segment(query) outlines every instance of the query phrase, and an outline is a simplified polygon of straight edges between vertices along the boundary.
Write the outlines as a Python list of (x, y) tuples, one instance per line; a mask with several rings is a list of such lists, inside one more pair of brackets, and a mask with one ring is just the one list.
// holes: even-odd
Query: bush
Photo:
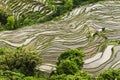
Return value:
[(5, 49), (4, 48), (0, 48), (0, 55), (4, 55), (5, 53)]
[(31, 76), (27, 76), (29, 77), (26, 77), (22, 80), (47, 80), (44, 78), (39, 78)]
[(77, 63), (72, 62), (74, 61), (67, 60), (65, 60), (59, 64), (56, 68), (57, 74), (61, 75), (62, 74), (66, 74), (66, 75), (70, 74), (74, 75), (79, 69), (76, 64)]
[(9, 16), (7, 19), (6, 29), (13, 30), (11, 29), (15, 29), (15, 20), (14, 16)]
[(93, 80), (91, 75), (86, 71), (82, 70), (81, 70), (76, 73), (74, 78), (76, 79), (74, 80)]
[(90, 74), (85, 71), (81, 70), (82, 71), (78, 71), (75, 75), (68, 75), (64, 74), (60, 75), (55, 75), (51, 76), (50, 80), (93, 80)]
[(9, 70), (6, 71), (0, 70), (0, 80), (47, 80), (44, 78), (40, 78), (33, 76), (25, 76), (24, 74), (16, 72), (8, 71)]
[(71, 10), (73, 7), (73, 0), (64, 0), (64, 8), (67, 10)]
[(23, 80), (24, 76), (23, 74), (10, 71), (4, 71), (0, 70), (0, 80)]
[(65, 77), (68, 75), (63, 74), (61, 75), (52, 75), (49, 80), (65, 80)]
[(7, 54), (1, 56), (3, 57), (0, 57), (1, 61), (0, 62), (1, 67), (0, 65), (0, 69), (5, 70), (17, 71), (22, 73), (26, 75), (34, 75), (35, 71), (36, 64), (37, 65), (41, 63), (40, 54), (40, 53), (33, 52), (27, 51), (21, 48), (19, 48), (15, 49), (13, 52), (13, 50), (9, 50), (7, 53)]
[(82, 58), (84, 57), (84, 52), (82, 50), (72, 49), (70, 50), (68, 50), (64, 52), (59, 56), (57, 65), (58, 65), (63, 62), (63, 61), (68, 59), (69, 60), (75, 62), (79, 68), (80, 70), (82, 68), (84, 63)]
[(97, 80), (120, 80), (120, 69), (108, 69), (110, 70), (106, 70), (98, 75)]
[[(77, 77), (75, 76), (79, 74), (76, 72), (80, 71), (83, 65), (83, 63), (84, 63), (82, 58), (84, 57), (84, 52), (80, 50), (80, 51), (76, 49), (71, 49), (69, 50), (68, 50), (62, 53), (61, 54), (58, 58), (58, 62), (57, 65), (56, 70), (51, 73), (51, 80), (53, 79), (53, 80), (57, 79), (55, 80), (76, 80), (78, 78), (78, 80), (79, 80), (79, 78), (82, 78), (77, 76)], [(82, 75), (81, 73), (78, 75), (83, 76), (84, 76), (84, 74)]]
[(29, 25), (30, 25), (32, 21), (28, 18), (25, 18), (23, 22), (23, 24), (24, 26)]

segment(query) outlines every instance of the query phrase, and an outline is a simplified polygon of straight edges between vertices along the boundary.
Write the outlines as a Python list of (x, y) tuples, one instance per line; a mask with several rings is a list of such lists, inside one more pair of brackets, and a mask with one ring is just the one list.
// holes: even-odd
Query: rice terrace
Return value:
[(0, 0), (0, 80), (120, 80), (120, 0)]

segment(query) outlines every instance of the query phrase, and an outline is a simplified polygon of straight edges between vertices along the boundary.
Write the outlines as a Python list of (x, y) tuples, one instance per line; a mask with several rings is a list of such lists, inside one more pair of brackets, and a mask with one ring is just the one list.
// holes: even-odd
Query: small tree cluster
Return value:
[(75, 63), (78, 68), (81, 69), (83, 67), (84, 61), (83, 63), (84, 52), (80, 50), (74, 49), (70, 50), (68, 50), (62, 53), (61, 54), (58, 59), (58, 61), (57, 65), (60, 65), (63, 61), (68, 60), (71, 62)]
[(92, 80), (92, 79), (88, 72), (84, 71), (85, 70), (81, 70), (76, 73), (77, 74), (71, 75), (62, 74), (60, 75), (55, 75), (51, 76), (50, 80)]
[(92, 80), (91, 76), (85, 71), (81, 70), (83, 66), (83, 62), (84, 63), (82, 58), (84, 57), (84, 52), (80, 50), (74, 49), (70, 49), (72, 50), (68, 50), (64, 52), (59, 56), (57, 65), (56, 70), (51, 73), (52, 77), (51, 75), (50, 80)]
[(33, 76), (25, 76), (24, 74), (17, 72), (15, 72), (7, 70), (6, 71), (0, 70), (0, 80), (47, 80), (44, 78), (40, 78)]
[(98, 75), (96, 79), (99, 80), (120, 80), (120, 69), (109, 69), (107, 70), (106, 70)]
[(1, 64), (0, 69), (5, 70), (15, 71), (20, 72), (26, 75), (34, 75), (35, 71), (35, 67), (39, 64), (41, 63), (40, 54), (41, 53), (27, 51), (21, 48), (18, 48), (14, 50), (10, 50), (6, 52), (6, 54), (0, 56), (1, 61), (0, 59), (0, 66)]

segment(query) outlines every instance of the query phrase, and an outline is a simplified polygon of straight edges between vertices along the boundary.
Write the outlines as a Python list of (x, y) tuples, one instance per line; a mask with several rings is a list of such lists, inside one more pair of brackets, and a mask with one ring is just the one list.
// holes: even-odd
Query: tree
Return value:
[(22, 73), (26, 75), (34, 75), (35, 71), (35, 67), (39, 64), (42, 62), (41, 61), (40, 56), (41, 58), (40, 53), (27, 51), (21, 48), (18, 48), (14, 50), (9, 50), (7, 53), (7, 54), (1, 56), (0, 59), (1, 59), (0, 62), (0, 66), (1, 64), (0, 69), (5, 70), (17, 71)]
[(106, 70), (98, 75), (97, 78), (97, 80), (120, 80), (120, 69), (109, 69), (107, 70)]
[(58, 62), (57, 65), (58, 65), (63, 62), (63, 61), (68, 59), (69, 60), (75, 62), (79, 68), (80, 70), (83, 66), (84, 62), (83, 63), (84, 52), (81, 50), (75, 49), (71, 49), (69, 50), (68, 50), (62, 53), (61, 54), (58, 58)]
[(57, 74), (61, 75), (62, 74), (66, 74), (66, 75), (70, 74), (74, 75), (79, 69), (75, 62), (69, 60), (65, 60), (59, 64), (56, 68)]
[[(56, 70), (51, 73), (52, 77), (51, 75), (50, 80), (81, 80), (84, 75), (86, 76), (86, 74), (83, 74), (82, 76), (82, 71), (80, 71), (83, 65), (83, 63), (84, 63), (82, 58), (84, 57), (84, 52), (80, 50), (76, 49), (72, 49), (65, 51), (62, 53), (61, 54), (58, 58), (58, 62), (57, 65)], [(76, 72), (81, 72), (79, 74)], [(83, 79), (85, 80), (89, 79), (87, 78), (88, 79)], [(79, 77), (80, 76), (82, 77)]]
[(47, 80), (44, 78), (39, 77), (39, 78), (35, 76), (25, 76), (24, 74), (17, 72), (10, 71), (8, 70), (6, 71), (0, 70), (0, 80)]
[(10, 71), (7, 70), (7, 71), (0, 70), (0, 80), (23, 80), (23, 79), (25, 76), (23, 74)]
[(53, 75), (48, 79), (51, 80), (65, 80), (65, 77), (68, 75), (62, 74), (60, 75)]
[(75, 75), (65, 75), (67, 74), (55, 75), (51, 76), (50, 80), (93, 80), (90, 74), (83, 70), (79, 70), (76, 74), (75, 72)]

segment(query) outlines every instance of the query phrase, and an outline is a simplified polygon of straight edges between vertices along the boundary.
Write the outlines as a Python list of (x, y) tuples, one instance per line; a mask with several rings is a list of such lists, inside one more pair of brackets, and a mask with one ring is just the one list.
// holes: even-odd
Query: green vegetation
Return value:
[(24, 76), (24, 75), (20, 73), (16, 73), (11, 71), (6, 71), (0, 70), (0, 80), (22, 80)]
[(38, 71), (39, 73), (41, 72), (35, 69), (38, 64), (41, 64), (41, 60), (40, 56), (41, 57), (40, 53), (36, 52), (32, 52), (28, 50), (26, 50), (22, 48), (11, 49), (0, 48), (0, 80), (47, 80), (43, 77), (39, 77), (38, 75)]
[[(0, 57), (1, 59), (0, 64), (0, 66), (1, 64), (0, 69), (5, 70), (17, 71), (23, 73), (23, 74), (28, 76), (29, 75), (34, 75), (35, 71), (35, 67), (39, 64), (41, 63), (40, 54), (39, 53), (27, 51), (21, 48), (18, 48), (14, 50), (15, 51), (10, 50), (5, 53), (4, 54), (4, 55), (1, 55), (3, 57)], [(1, 50), (2, 53), (0, 54), (3, 54), (3, 53)]]
[[(43, 76), (42, 78), (42, 75), (43, 73), (39, 71), (35, 70), (35, 67), (39, 64), (41, 64), (40, 54), (36, 52), (33, 52), (27, 51), (22, 48), (18, 48), (14, 49), (15, 50), (1, 48), (0, 51), (0, 80), (89, 80), (93, 80), (93, 78), (89, 73), (83, 70), (82, 69), (83, 63), (84, 63), (82, 58), (84, 57), (84, 52), (80, 50), (74, 49), (65, 51), (59, 56), (57, 65), (56, 70), (52, 72), (49, 78), (47, 79), (47, 77)], [(98, 75), (94, 80), (119, 80), (120, 78), (120, 70), (118, 69), (108, 69), (110, 70), (106, 70)]]
[(109, 70), (105, 70), (102, 74), (101, 72), (99, 76), (98, 74), (97, 80), (120, 80), (120, 69), (107, 69)]
[(72, 49), (74, 50), (68, 50), (62, 53), (61, 54), (59, 58), (58, 57), (58, 61), (57, 65), (58, 65), (63, 62), (67, 60), (68, 62), (68, 60), (75, 63), (80, 70), (83, 66), (84, 62), (83, 63), (84, 52), (76, 49)]
[(10, 16), (7, 18), (6, 29), (15, 29), (15, 20), (14, 16)]
[(32, 76), (25, 76), (24, 74), (16, 72), (8, 71), (9, 70), (6, 71), (0, 70), (0, 80), (47, 80), (44, 78), (40, 78)]
[(56, 69), (57, 74), (61, 75), (59, 74), (64, 74), (69, 75), (70, 74), (74, 75), (79, 69), (76, 64), (75, 62), (69, 60), (65, 60), (59, 64), (56, 68)]
[(89, 74), (89, 73), (83, 70), (81, 70), (76, 73), (77, 74), (71, 75), (62, 74), (60, 75), (55, 75), (51, 76), (50, 80), (93, 80)]
[(11, 16), (10, 10), (9, 9), (5, 9), (5, 6), (0, 6), (0, 30), (6, 29), (5, 28), (6, 23), (7, 25), (7, 19), (10, 14)]
[[(94, 78), (87, 72), (83, 70), (82, 70), (83, 62), (82, 57), (84, 57), (84, 52), (82, 51), (76, 50), (78, 49), (74, 49), (72, 50), (68, 50), (64, 52), (59, 56), (58, 60), (59, 62), (57, 64), (56, 70), (51, 73), (50, 80), (119, 80), (120, 78), (120, 69), (110, 69), (106, 70), (102, 73), (101, 73), (95, 78)], [(79, 57), (82, 63), (81, 65), (80, 63), (78, 67), (78, 62), (77, 64), (76, 61), (72, 60), (72, 58), (74, 59), (75, 57)], [(81, 68), (79, 68), (80, 65)]]
[[(42, 2), (43, 1), (36, 1), (32, 0), (28, 1), (28, 0), (27, 1), (21, 0), (9, 0), (7, 3), (7, 4), (3, 1), (1, 0), (0, 3), (0, 30), (13, 30), (19, 28), (23, 26), (32, 25), (38, 23), (49, 21), (56, 18), (57, 17), (59, 17), (61, 15), (65, 14), (65, 13), (70, 11), (76, 7), (80, 5), (92, 3), (99, 1), (97, 0), (61, 0), (63, 1), (59, 0), (57, 1), (60, 3), (56, 3), (58, 2), (54, 0), (46, 0)], [(39, 8), (38, 10), (35, 10), (35, 7), (38, 6)], [(21, 4), (25, 4), (26, 5), (23, 5)], [(20, 8), (20, 5), (22, 6)], [(26, 8), (26, 9), (24, 8), (25, 6)], [(42, 9), (40, 9), (41, 6)], [(23, 11), (22, 13), (20, 12)], [(20, 4), (18, 3), (22, 3)], [(10, 7), (7, 7), (8, 6)]]
[(52, 77), (51, 75), (50, 80), (92, 80), (92, 79), (91, 75), (87, 73), (87, 72), (82, 70), (83, 63), (84, 63), (82, 58), (84, 57), (84, 52), (80, 50), (80, 51), (76, 49), (71, 49), (73, 50), (68, 50), (62, 53), (58, 59), (58, 61), (57, 65), (56, 70), (51, 73)]

